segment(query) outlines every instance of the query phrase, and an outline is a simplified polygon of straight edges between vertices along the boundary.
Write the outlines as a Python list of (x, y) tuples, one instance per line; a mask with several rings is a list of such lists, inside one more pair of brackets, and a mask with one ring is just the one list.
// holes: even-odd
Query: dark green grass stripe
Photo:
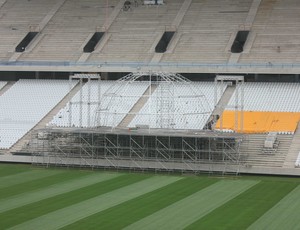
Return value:
[(6, 164), (0, 163), (0, 178), (3, 177), (19, 173), (23, 172), (28, 171), (30, 170), (30, 166), (28, 165), (22, 165)]
[(101, 225), (101, 229), (121, 229), (157, 211), (206, 187), (218, 181), (217, 179), (199, 178), (185, 178), (174, 183), (126, 202), (106, 210), (90, 216), (75, 223), (67, 226), (62, 229), (98, 229)]
[(97, 196), (134, 183), (145, 179), (151, 177), (148, 175), (129, 174), (112, 179), (102, 182), (80, 189), (67, 193), (37, 202), (15, 209), (0, 214), (0, 225), (2, 229), (4, 229), (20, 224), (24, 222), (63, 208)]
[(192, 224), (185, 229), (218, 229), (222, 230), (226, 229), (230, 230), (235, 229), (245, 229), (258, 219), (262, 215), (267, 211), (286, 195), (296, 187), (298, 183), (289, 182), (263, 181), (248, 190), (238, 196), (210, 213)]
[(48, 230), (56, 230), (82, 219), (125, 202), (133, 199), (147, 193), (151, 192), (175, 182), (182, 179), (182, 177), (156, 176), (134, 183), (112, 191), (89, 199), (66, 207), (58, 210), (25, 222), (9, 229), (13, 230), (36, 229), (44, 229), (46, 225)]
[(202, 217), (206, 215), (210, 212), (226, 203), (240, 194), (247, 190), (254, 185), (258, 183), (258, 181), (244, 180), (222, 180), (218, 182), (211, 185), (164, 208), (128, 226), (123, 229), (129, 230), (144, 229), (142, 230), (165, 229), (180, 230), (188, 226)]
[(262, 216), (246, 230), (266, 229), (279, 230), (285, 229), (292, 230), (299, 230), (300, 228), (299, 216), (300, 210), (300, 186), (298, 185), (295, 189), (288, 194)]
[(30, 182), (35, 180), (40, 179), (60, 173), (60, 171), (46, 170), (30, 170), (32, 171), (27, 171), (11, 175), (6, 176), (4, 177), (0, 177), (0, 189), (6, 188), (12, 186), (17, 185), (21, 183)]
[[(87, 175), (87, 172), (76, 171), (57, 171), (58, 173), (55, 173), (56, 171), (53, 171), (55, 174), (50, 174), (49, 176), (29, 181), (23, 180), (25, 181), (14, 185), (0, 189), (0, 201), (8, 197), (13, 196), (27, 192), (33, 191), (37, 189), (40, 189), (44, 187), (47, 187), (54, 184), (66, 181), (86, 175)], [(40, 173), (39, 169), (38, 170), (33, 172), (38, 173)], [(48, 170), (44, 170), (45, 172)]]
[(32, 191), (19, 194), (19, 195), (8, 197), (4, 199), (0, 200), (0, 213), (26, 205), (56, 196), (62, 194), (86, 187), (104, 181), (115, 178), (122, 175), (118, 173), (91, 173), (86, 176), (82, 177), (77, 177), (74, 179), (69, 180), (52, 185)]

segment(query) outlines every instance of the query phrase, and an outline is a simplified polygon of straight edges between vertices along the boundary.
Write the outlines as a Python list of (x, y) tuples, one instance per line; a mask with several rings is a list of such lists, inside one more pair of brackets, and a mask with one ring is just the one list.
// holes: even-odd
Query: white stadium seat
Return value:
[(55, 106), (66, 96), (69, 91), (69, 82), (64, 80), (32, 80), (22, 79), (17, 82), (7, 91), (0, 97), (0, 148), (4, 149), (8, 149), (30, 130), (32, 128)]

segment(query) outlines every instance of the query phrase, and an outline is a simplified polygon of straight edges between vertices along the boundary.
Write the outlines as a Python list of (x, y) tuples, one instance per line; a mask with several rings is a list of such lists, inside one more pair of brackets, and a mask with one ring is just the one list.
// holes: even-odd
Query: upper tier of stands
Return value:
[(9, 148), (28, 132), (31, 129), (55, 106), (66, 96), (69, 91), (69, 82), (64, 80), (26, 80), (24, 79), (17, 82), (7, 91), (0, 97), (0, 148), (4, 149)]
[[(210, 1), (192, 0), (179, 25), (174, 25), (177, 17), (184, 2), (179, 0), (166, 1), (164, 5), (156, 6), (148, 6), (140, 4), (135, 7), (133, 3), (130, 10), (124, 11), (116, 7), (124, 0), (114, 0), (108, 1), (108, 6), (106, 0), (91, 0), (87, 1), (75, 0), (56, 0), (52, 1), (40, 0), (23, 1), (7, 0), (0, 9), (0, 61), (7, 61), (13, 56), (15, 47), (29, 31), (37, 30), (41, 33), (36, 37), (33, 45), (17, 58), (18, 61), (52, 61), (77, 62), (83, 54), (83, 48), (93, 32), (105, 30), (105, 25), (109, 25), (104, 37), (93, 53), (87, 58), (86, 62), (141, 62), (148, 63), (154, 60), (159, 62), (174, 63), (221, 63), (225, 64), (231, 61), (230, 47), (238, 30), (250, 29), (250, 34), (243, 53), (237, 58), (236, 62), (249, 64), (258, 63), (264, 64), (285, 63), (300, 63), (300, 41), (299, 37), (300, 25), (299, 11), (300, 7), (298, 0), (262, 0), (252, 25), (245, 24), (254, 0), (214, 0)], [(166, 53), (155, 59), (155, 47), (163, 33), (168, 30), (176, 32)], [(39, 26), (58, 2), (63, 2), (47, 24), (39, 30)]]
[(64, 4), (60, 7), (54, 16), (49, 22), (42, 32), (42, 38), (38, 45), (30, 52), (23, 55), (19, 60), (40, 60), (63, 61), (77, 61), (81, 55), (83, 51), (82, 51), (88, 37), (92, 33), (101, 30), (107, 18), (111, 13), (118, 2), (118, 0), (110, 0), (107, 7), (107, 1), (91, 0), (87, 1), (77, 0), (66, 0)]
[(28, 32), (35, 29), (55, 4), (59, 0), (50, 0), (52, 1), (44, 0), (35, 0), (27, 1), (11, 0), (7, 0), (0, 9), (0, 61), (9, 60), (15, 50), (15, 48), (18, 44)]
[(178, 33), (180, 38), (173, 52), (165, 54), (162, 60), (168, 62), (184, 62), (217, 63), (227, 63), (230, 56), (230, 46), (228, 47), (232, 34), (235, 34), (246, 20), (248, 12), (251, 6), (252, 0), (247, 0), (243, 1), (237, 0), (205, 1), (201, 0), (193, 0), (189, 9), (185, 15), (181, 24), (178, 28)]
[(249, 51), (241, 55), (240, 62), (243, 63), (298, 63), (300, 62), (300, 16), (299, 18), (300, 5), (298, 0), (262, 0), (253, 25), (251, 31), (252, 34), (255, 38), (251, 48)]
[(109, 30), (110, 37), (107, 43), (100, 52), (92, 54), (89, 61), (134, 61), (149, 62), (154, 54), (154, 48), (165, 30), (171, 29), (171, 23), (175, 18), (181, 6), (183, 1), (178, 0), (167, 1), (167, 4), (159, 6), (146, 6), (140, 5), (137, 7), (132, 7), (132, 10), (128, 11), (121, 11)]

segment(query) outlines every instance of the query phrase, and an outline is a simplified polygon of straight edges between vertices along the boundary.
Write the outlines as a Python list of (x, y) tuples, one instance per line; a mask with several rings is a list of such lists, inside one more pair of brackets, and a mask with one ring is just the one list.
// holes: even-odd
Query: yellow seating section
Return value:
[[(300, 112), (272, 112), (250, 111), (244, 111), (244, 115), (243, 130), (244, 133), (255, 133), (278, 132), (294, 132), (300, 119)], [(237, 132), (241, 132), (240, 121), (241, 114), (242, 113), (238, 112), (238, 130), (235, 130), (235, 111), (224, 111), (223, 115), (218, 121), (215, 127), (216, 129), (220, 129), (220, 119), (222, 119), (222, 129), (228, 129), (233, 130)]]

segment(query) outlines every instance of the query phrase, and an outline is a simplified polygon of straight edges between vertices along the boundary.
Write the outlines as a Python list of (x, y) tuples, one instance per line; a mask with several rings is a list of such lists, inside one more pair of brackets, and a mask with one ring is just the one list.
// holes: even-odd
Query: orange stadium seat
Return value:
[[(244, 133), (255, 133), (278, 132), (295, 132), (297, 125), (300, 120), (300, 112), (272, 112), (250, 111), (244, 111), (244, 115), (243, 130)], [(222, 119), (222, 129), (231, 130), (241, 132), (240, 121), (241, 116), (241, 112), (238, 112), (238, 130), (235, 130), (235, 111), (224, 111), (223, 115), (218, 121), (215, 128), (217, 129), (221, 129), (220, 119)]]

